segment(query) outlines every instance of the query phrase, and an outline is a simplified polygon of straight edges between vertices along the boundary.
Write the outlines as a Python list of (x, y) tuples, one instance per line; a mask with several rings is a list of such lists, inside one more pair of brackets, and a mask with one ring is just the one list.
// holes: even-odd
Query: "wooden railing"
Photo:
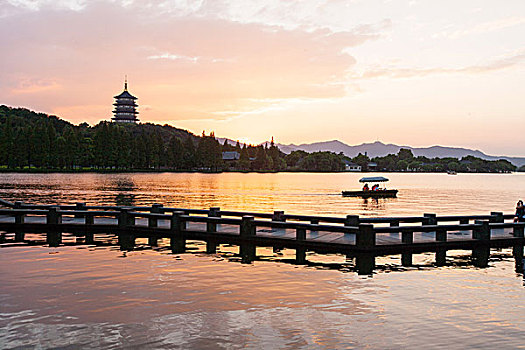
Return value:
[[(15, 240), (24, 240), (24, 232), (45, 232), (49, 245), (61, 244), (61, 232), (68, 232), (84, 235), (87, 243), (93, 242), (97, 233), (113, 233), (118, 235), (119, 246), (123, 249), (133, 249), (137, 237), (147, 237), (149, 245), (156, 245), (159, 238), (170, 238), (170, 249), (175, 253), (185, 252), (187, 239), (205, 240), (207, 253), (215, 253), (219, 243), (231, 243), (240, 245), (240, 255), (246, 263), (255, 259), (255, 247), (260, 245), (295, 249), (297, 263), (305, 263), (307, 251), (339, 253), (355, 258), (359, 273), (371, 273), (374, 267), (374, 259), (376, 255), (402, 254), (402, 265), (411, 266), (413, 253), (436, 252), (436, 266), (443, 266), (446, 262), (446, 251), (452, 249), (472, 249), (473, 263), (477, 266), (487, 266), (491, 247), (512, 247), (517, 262), (523, 260), (524, 223), (504, 222), (514, 216), (492, 211), (489, 215), (443, 216), (425, 214), (421, 217), (404, 217), (372, 218), (349, 215), (341, 217), (290, 215), (278, 210), (273, 213), (258, 213), (234, 211), (222, 211), (217, 206), (207, 210), (163, 207), (162, 205), (124, 207), (112, 206), (89, 206), (82, 203), (71, 205), (36, 205), (0, 200), (0, 204), (11, 209), (0, 209), (0, 231), (15, 232)], [(308, 233), (339, 233), (343, 237), (353, 237), (341, 242), (309, 238)], [(448, 240), (448, 233), (457, 231), (470, 232), (468, 236), (460, 239)], [(378, 237), (395, 234), (401, 238), (398, 242), (378, 242)], [(433, 240), (414, 241), (415, 233), (433, 233)], [(491, 237), (491, 231), (511, 229), (513, 235)], [(286, 231), (287, 235), (262, 234), (261, 228), (271, 232)], [(225, 232), (221, 226), (235, 227), (236, 232)], [(79, 219), (64, 223), (63, 217)], [(205, 224), (205, 227), (196, 227), (195, 224)], [(10, 221), (2, 218), (15, 218)], [(35, 219), (44, 216), (45, 220)]]

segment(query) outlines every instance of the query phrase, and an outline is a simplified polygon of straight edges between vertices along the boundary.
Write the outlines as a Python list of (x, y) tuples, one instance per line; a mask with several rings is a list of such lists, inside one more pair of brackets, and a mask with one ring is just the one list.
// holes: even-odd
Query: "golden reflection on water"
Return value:
[(52, 248), (19, 246), (2, 248), (0, 256), (0, 276), (2, 280), (0, 299), (0, 340), (9, 347), (41, 343), (46, 347), (65, 346), (107, 348), (126, 346), (164, 348), (180, 347), (185, 348), (393, 348), (448, 347), (513, 348), (521, 345), (523, 338), (521, 330), (525, 324), (525, 295), (521, 280), (512, 273), (512, 261), (502, 260), (495, 263), (496, 267), (483, 270), (448, 268), (380, 274), (371, 279), (329, 270), (321, 270), (273, 262), (258, 261), (251, 265), (233, 263), (217, 255), (191, 254), (175, 255), (148, 250), (123, 253), (115, 249), (85, 246)]
[(268, 212), (280, 210), (296, 214), (341, 215), (354, 214), (370, 216), (391, 216), (420, 215), (425, 212), (441, 214), (476, 214), (496, 211), (513, 212), (517, 198), (525, 198), (525, 174), (461, 174), (454, 176), (443, 174), (405, 174), (401, 173), (383, 174), (390, 178), (389, 187), (399, 189), (398, 198), (377, 200), (346, 197), (341, 196), (342, 190), (359, 188), (358, 179), (367, 174), (357, 173), (304, 173), (250, 174), (234, 173), (210, 174), (186, 173), (138, 173), (127, 174), (0, 174), (0, 197), (33, 202), (57, 203), (85, 201), (90, 204), (150, 205), (157, 202), (168, 206), (198, 208), (220, 207), (225, 210), (239, 210)]
[[(488, 269), (476, 269), (459, 262), (444, 268), (427, 268), (433, 261), (433, 254), (414, 254), (415, 266), (400, 273), (389, 273), (389, 266), (399, 266), (399, 256), (378, 258), (378, 266), (385, 269), (372, 279), (329, 269), (331, 264), (346, 264), (345, 257), (336, 255), (308, 255), (313, 264), (307, 267), (283, 263), (294, 253), (286, 250), (276, 253), (264, 248), (257, 249), (263, 260), (247, 265), (235, 262), (236, 247), (222, 246), (218, 255), (192, 254), (172, 255), (162, 249), (122, 252), (110, 247), (67, 246), (56, 248), (34, 246), (0, 247), (0, 344), (7, 348), (21, 346), (92, 348), (250, 348), (254, 349), (339, 348), (517, 348), (523, 345), (525, 297), (523, 277), (515, 274), (513, 262), (505, 251), (492, 258)], [(169, 206), (199, 208), (218, 206), (226, 210), (268, 211), (283, 210), (290, 213), (340, 215), (353, 214), (379, 216), (394, 215), (420, 215), (426, 211), (441, 214), (474, 214), (498, 211), (512, 212), (517, 198), (525, 198), (525, 176), (521, 174), (501, 175), (387, 174), (393, 187), (400, 189), (399, 198), (379, 201), (342, 197), (339, 191), (358, 187), (358, 174), (164, 174), (0, 174), (0, 197), (37, 203), (46, 203), (86, 201), (90, 204), (114, 204), (139, 205), (159, 202)], [(203, 243), (191, 243), (194, 252), (204, 251)], [(65, 235), (63, 241), (74, 243), (76, 238)]]
[[(82, 247), (80, 251), (72, 247), (51, 248), (41, 247), (15, 247), (2, 249), (0, 256), (0, 275), (2, 279), (2, 316), (11, 315), (17, 320), (6, 322), (0, 316), (0, 324), (15, 333), (19, 329), (13, 326), (19, 322), (48, 323), (40, 319), (43, 314), (72, 319), (72, 324), (108, 324), (115, 325), (144, 323), (176, 315), (186, 315), (189, 320), (196, 315), (205, 316), (202, 326), (210, 331), (223, 329), (229, 323), (239, 323), (241, 319), (232, 317), (246, 317), (259, 313), (264, 314), (264, 321), (277, 324), (269, 325), (270, 329), (283, 330), (283, 325), (294, 320), (273, 319), (272, 314), (294, 315), (296, 308), (299, 314), (316, 312), (320, 314), (337, 311), (338, 315), (359, 315), (367, 312), (367, 306), (343, 295), (342, 288), (352, 286), (353, 291), (362, 288), (362, 282), (358, 280), (350, 281), (340, 277), (337, 271), (318, 271), (286, 265), (258, 262), (253, 265), (234, 264), (214, 256), (199, 256), (188, 254), (177, 256), (148, 251), (130, 252), (124, 253), (114, 250)], [(16, 316), (19, 308), (31, 310), (31, 314), (20, 317)], [(332, 339), (333, 335), (320, 332), (319, 336), (327, 340)], [(225, 342), (236, 342), (224, 333)], [(9, 261), (17, 261), (12, 267), (7, 267)], [(298, 336), (303, 337), (304, 330), (298, 330)], [(12, 346), (18, 343), (10, 339)]]

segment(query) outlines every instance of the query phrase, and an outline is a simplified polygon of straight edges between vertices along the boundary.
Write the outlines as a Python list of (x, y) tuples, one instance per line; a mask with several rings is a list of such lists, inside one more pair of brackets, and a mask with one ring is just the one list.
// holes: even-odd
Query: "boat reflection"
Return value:
[(361, 209), (365, 211), (375, 211), (373, 212), (379, 211), (386, 212), (387, 210), (387, 203), (391, 202), (395, 202), (398, 198), (363, 198), (361, 204)]

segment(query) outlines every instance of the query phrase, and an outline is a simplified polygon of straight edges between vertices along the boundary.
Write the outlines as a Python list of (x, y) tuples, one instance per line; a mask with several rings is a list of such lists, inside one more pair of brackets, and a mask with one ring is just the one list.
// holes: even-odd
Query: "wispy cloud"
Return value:
[[(351, 30), (334, 32), (326, 28), (301, 28), (289, 29), (281, 26), (233, 21), (212, 16), (181, 16), (158, 6), (152, 8), (134, 3), (124, 6), (118, 3), (90, 2), (80, 11), (59, 9), (39, 2), (40, 9), (11, 16), (0, 22), (0, 46), (11, 48), (3, 53), (0, 75), (16, 82), (22, 77), (33, 76), (37, 79), (61, 81), (68, 89), (59, 93), (54, 100), (40, 98), (41, 109), (52, 109), (59, 103), (97, 105), (104, 99), (111, 99), (124, 74), (130, 75), (130, 88), (146, 103), (159, 106), (154, 113), (172, 115), (176, 119), (219, 117), (216, 111), (271, 107), (273, 102), (265, 102), (263, 106), (253, 104), (253, 100), (268, 101), (275, 99), (321, 99), (344, 96), (348, 91), (340, 79), (355, 65), (356, 60), (347, 49), (381, 37), (383, 30), (392, 24), (388, 21), (354, 26)], [(18, 89), (0, 84), (0, 95), (17, 93)], [(115, 83), (101, 86), (101, 78)], [(177, 96), (176, 103), (166, 103)], [(112, 101), (108, 101), (109, 115)]]
[(355, 79), (388, 78), (411, 78), (442, 74), (478, 74), (491, 72), (510, 68), (521, 65), (525, 62), (525, 49), (524, 49), (509, 55), (494, 59), (484, 64), (473, 65), (464, 67), (452, 68), (446, 67), (424, 68), (402, 68), (393, 66), (387, 67), (373, 67), (364, 71), (363, 73), (351, 75)]
[(452, 39), (457, 39), (462, 37), (471, 35), (487, 33), (502, 30), (508, 28), (525, 24), (525, 17), (514, 16), (480, 23), (459, 29), (451, 28), (441, 32), (433, 35), (434, 38), (440, 38), (440, 37)]
[(193, 57), (181, 55), (167, 53), (163, 53), (161, 54), (148, 56), (147, 59), (151, 59), (156, 60), (161, 59), (174, 60), (189, 61), (195, 63), (202, 58), (197, 56)]
[(60, 84), (53, 80), (42, 79), (26, 78), (22, 78), (14, 84), (10, 91), (11, 93), (16, 94), (28, 94), (39, 93), (52, 90), (56, 90), (61, 88)]
[[(486, 141), (486, 130), (491, 130), (494, 118), (505, 110), (505, 124), (523, 125), (524, 63), (523, 33), (525, 6), (524, 0), (505, 0), (505, 6), (495, 2), (470, 0), (414, 1), (406, 0), (300, 0), (0, 0), (0, 84), (0, 102), (58, 114), (72, 121), (87, 121), (93, 124), (111, 117), (113, 97), (121, 91), (124, 75), (128, 74), (129, 90), (139, 98), (140, 118), (144, 121), (167, 121), (192, 130), (216, 128), (217, 134), (242, 135), (248, 132), (253, 139), (278, 131), (282, 135), (314, 139), (339, 135), (355, 142), (382, 135), (374, 128), (370, 128), (369, 119), (377, 120), (383, 131), (382, 137), (429, 137), (414, 126), (414, 118), (432, 119), (432, 115), (446, 116), (455, 123), (462, 114), (477, 114), (477, 133)], [(407, 95), (418, 97), (416, 103), (399, 103)], [(515, 127), (516, 136), (507, 140), (520, 140), (522, 127)], [(450, 87), (435, 94), (437, 84)], [(451, 124), (444, 125), (444, 135), (450, 135)], [(416, 79), (439, 75), (439, 79)]]
[(37, 11), (43, 8), (47, 8), (51, 7), (57, 9), (64, 9), (76, 11), (82, 11), (86, 6), (89, 0), (6, 0), (4, 1), (12, 6), (23, 9), (27, 9), (33, 11)]
[(225, 58), (213, 58), (197, 56), (188, 56), (170, 53), (165, 51), (164, 53), (151, 55), (147, 56), (147, 59), (152, 60), (168, 60), (188, 62), (192, 63), (205, 62), (212, 63), (229, 62), (233, 62), (233, 59)]

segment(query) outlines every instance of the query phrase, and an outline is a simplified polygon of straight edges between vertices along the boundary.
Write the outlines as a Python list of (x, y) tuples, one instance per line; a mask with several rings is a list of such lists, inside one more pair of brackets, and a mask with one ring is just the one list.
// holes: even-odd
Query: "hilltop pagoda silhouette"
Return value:
[(120, 95), (114, 96), (115, 100), (114, 104), (115, 108), (113, 111), (114, 117), (111, 119), (115, 122), (122, 123), (136, 123), (140, 120), (136, 117), (139, 112), (136, 109), (138, 106), (136, 102), (137, 98), (129, 93), (127, 83), (127, 78), (126, 76), (124, 86), (124, 90)]

